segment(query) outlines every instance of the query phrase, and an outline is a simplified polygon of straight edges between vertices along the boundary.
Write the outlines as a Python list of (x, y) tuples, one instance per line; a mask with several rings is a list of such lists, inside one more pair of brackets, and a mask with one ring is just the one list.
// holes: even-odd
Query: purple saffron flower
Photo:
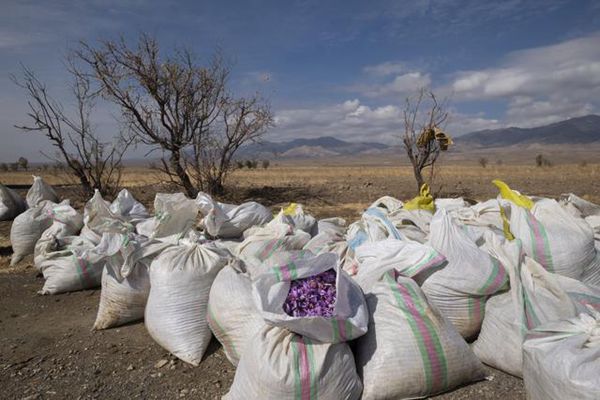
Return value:
[(334, 312), (334, 308), (336, 297), (336, 274), (335, 270), (331, 269), (309, 277), (291, 281), (288, 294), (282, 308), (287, 315), (294, 317), (303, 317), (312, 316), (331, 317)]

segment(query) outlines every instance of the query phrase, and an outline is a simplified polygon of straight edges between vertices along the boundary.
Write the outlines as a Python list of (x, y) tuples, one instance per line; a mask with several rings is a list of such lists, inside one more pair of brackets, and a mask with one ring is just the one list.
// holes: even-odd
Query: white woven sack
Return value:
[(26, 256), (33, 253), (37, 242), (45, 230), (51, 226), (53, 222), (50, 211), (56, 204), (50, 201), (42, 201), (36, 206), (27, 210), (16, 217), (11, 225), (10, 236), (10, 240), (13, 251), (11, 259), (11, 266), (14, 266)]
[(317, 255), (323, 253), (332, 252), (337, 254), (340, 260), (344, 260), (348, 249), (348, 246), (344, 236), (346, 225), (345, 220), (338, 218), (330, 218), (328, 219), (323, 219), (318, 221), (316, 235), (312, 237), (308, 243), (302, 248)]
[(390, 270), (383, 275), (366, 296), (370, 312), (369, 331), (354, 344), (357, 367), (363, 381), (364, 389), (362, 399), (411, 399), (422, 398), (449, 390), (464, 384), (483, 379), (486, 375), (483, 366), (477, 359), (464, 340), (450, 323), (429, 303), (417, 284), (411, 279), (400, 276), (395, 270)]
[(498, 260), (479, 248), (476, 244), (451, 218), (445, 209), (438, 210), (432, 219), (429, 245), (444, 255), (448, 262), (444, 268), (434, 273), (423, 283), (422, 288), (430, 303), (434, 304), (444, 316), (448, 318), (464, 338), (470, 338), (478, 333), (483, 319), (485, 303), (489, 296), (505, 288), (508, 281), (507, 273)]
[(172, 246), (162, 252), (150, 265), (150, 279), (151, 287), (145, 311), (145, 325), (152, 338), (161, 346), (182, 360), (193, 365), (199, 364), (211, 338), (211, 334), (206, 318), (210, 287), (217, 274), (226, 263), (227, 259), (223, 251), (207, 243), (186, 238), (181, 240), (179, 245)]
[(46, 200), (50, 201), (54, 203), (58, 203), (59, 199), (56, 193), (52, 187), (44, 182), (42, 178), (38, 176), (33, 176), (33, 183), (26, 195), (26, 201), (29, 207), (34, 207), (42, 201)]
[(384, 274), (392, 269), (403, 276), (413, 278), (419, 285), (434, 272), (446, 265), (446, 258), (432, 247), (415, 242), (404, 241), (393, 239), (387, 239), (379, 242), (364, 244), (356, 249), (356, 258), (359, 264), (358, 273), (354, 278), (359, 284), (365, 293), (369, 292), (373, 284), (379, 281)]
[(21, 197), (18, 193), (11, 189), (1, 184), (0, 185), (0, 221), (6, 221), (11, 220), (21, 213), (27, 209), (27, 204)]
[(230, 391), (222, 399), (227, 400), (245, 400), (249, 399), (276, 400), (286, 399), (355, 400), (360, 398), (362, 385), (357, 373), (352, 352), (346, 343), (333, 344), (316, 342), (278, 327), (265, 326), (255, 336), (241, 358)]
[(93, 252), (94, 245), (85, 239), (78, 237), (68, 237), (61, 239), (62, 246), (59, 250), (46, 254), (44, 260), (40, 262), (39, 267), (45, 279), (45, 283), (39, 294), (57, 294), (95, 288), (100, 286), (103, 267), (102, 257)]
[(280, 222), (286, 222), (290, 224), (296, 229), (299, 229), (312, 235), (316, 234), (317, 226), (317, 220), (312, 215), (305, 213), (301, 204), (291, 203), (287, 208), (282, 209), (274, 219)]
[[(266, 322), (272, 325), (286, 328), (291, 331), (322, 342), (334, 343), (352, 340), (366, 333), (368, 321), (368, 312), (362, 291), (356, 282), (341, 269), (337, 256), (332, 253), (326, 253), (316, 256), (308, 252), (297, 252), (253, 279), (253, 297), (257, 308)], [(291, 281), (312, 276), (324, 272), (332, 268), (336, 273), (336, 297), (333, 316), (329, 317), (293, 317), (286, 314), (282, 308), (289, 291)]]
[(510, 232), (522, 241), (525, 253), (542, 265), (549, 271), (580, 280), (587, 266), (594, 262), (596, 255), (593, 230), (583, 219), (574, 217), (554, 200), (550, 199), (541, 199), (536, 201), (531, 211), (505, 200), (501, 200), (501, 204), (510, 216)]
[[(489, 249), (504, 265), (510, 277), (510, 291), (493, 297), (487, 302), (485, 316), (479, 336), (473, 347), (475, 354), (486, 364), (516, 376), (522, 376), (522, 345), (526, 332), (548, 322), (573, 317), (585, 310), (588, 304), (597, 304), (600, 308), (600, 291), (573, 279), (546, 271), (539, 263), (527, 256), (523, 257), (519, 240), (502, 244), (498, 241)], [(503, 351), (498, 352), (498, 343), (503, 343)]]
[(252, 282), (242, 263), (235, 261), (227, 265), (219, 272), (212, 285), (209, 298), (207, 318), (209, 326), (214, 335), (222, 345), (226, 356), (231, 363), (237, 366), (241, 355), (246, 347), (247, 343), (252, 343), (255, 334), (266, 324), (254, 305), (252, 294)]
[(523, 347), (523, 375), (528, 400), (563, 400), (567, 399), (588, 400), (596, 400), (600, 398), (600, 381), (598, 373), (600, 369), (600, 314), (596, 311), (591, 310), (571, 319), (550, 322), (537, 328), (528, 335)]
[(99, 330), (118, 326), (143, 319), (146, 304), (150, 289), (149, 267), (155, 256), (170, 245), (160, 242), (152, 241), (144, 237), (133, 234), (128, 235), (105, 233), (99, 245), (93, 251), (103, 257), (104, 267), (102, 275), (100, 301), (94, 329)]
[(218, 202), (214, 200), (206, 193), (200, 192), (196, 199), (196, 203), (203, 216), (202, 224), (208, 234), (214, 237), (227, 238), (236, 238), (241, 237), (244, 231), (253, 226), (260, 226), (265, 224), (273, 219), (272, 213), (269, 209), (258, 203), (254, 202), (248, 202), (238, 205), (227, 204)]
[(52, 225), (44, 231), (35, 245), (34, 252), (34, 265), (39, 271), (42, 261), (51, 253), (67, 246), (62, 240), (63, 238), (76, 237), (80, 232), (83, 226), (83, 218), (81, 214), (70, 205), (68, 199), (53, 207), (48, 211), (52, 220)]

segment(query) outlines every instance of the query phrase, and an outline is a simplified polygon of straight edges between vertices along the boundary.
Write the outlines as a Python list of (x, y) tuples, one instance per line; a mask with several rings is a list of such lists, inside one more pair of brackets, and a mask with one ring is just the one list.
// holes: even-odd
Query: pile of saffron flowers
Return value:
[(313, 316), (326, 317), (331, 317), (334, 312), (334, 307), (336, 299), (336, 272), (332, 269), (328, 270), (310, 277), (298, 279), (291, 281), (290, 288), (286, 300), (283, 305), (283, 309), (286, 314), (293, 317), (309, 317)]

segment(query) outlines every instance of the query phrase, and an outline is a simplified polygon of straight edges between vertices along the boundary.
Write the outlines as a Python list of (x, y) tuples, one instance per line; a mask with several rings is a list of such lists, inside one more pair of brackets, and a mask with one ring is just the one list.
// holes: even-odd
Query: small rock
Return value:
[(127, 367), (127, 371), (131, 371), (135, 369), (136, 368), (132, 365), (130, 365)]
[(168, 364), (168, 360), (165, 359), (161, 359), (153, 366), (158, 369), (163, 367)]

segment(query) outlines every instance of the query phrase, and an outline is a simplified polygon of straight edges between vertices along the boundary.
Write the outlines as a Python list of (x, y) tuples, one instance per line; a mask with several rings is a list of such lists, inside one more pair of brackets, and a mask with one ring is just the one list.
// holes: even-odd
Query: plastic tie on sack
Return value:
[(408, 201), (404, 204), (403, 209), (408, 210), (427, 210), (433, 213), (435, 212), (435, 205), (434, 200), (430, 193), (429, 185), (426, 183), (421, 186), (420, 195)]
[(500, 180), (496, 179), (491, 182), (498, 188), (500, 192), (500, 196), (504, 199), (510, 201), (515, 204), (526, 209), (530, 210), (534, 207), (534, 202), (528, 197), (517, 192), (513, 190), (504, 182)]
[(296, 215), (297, 211), (297, 203), (292, 202), (284, 209), (283, 210), (283, 214), (287, 216), (291, 216)]

